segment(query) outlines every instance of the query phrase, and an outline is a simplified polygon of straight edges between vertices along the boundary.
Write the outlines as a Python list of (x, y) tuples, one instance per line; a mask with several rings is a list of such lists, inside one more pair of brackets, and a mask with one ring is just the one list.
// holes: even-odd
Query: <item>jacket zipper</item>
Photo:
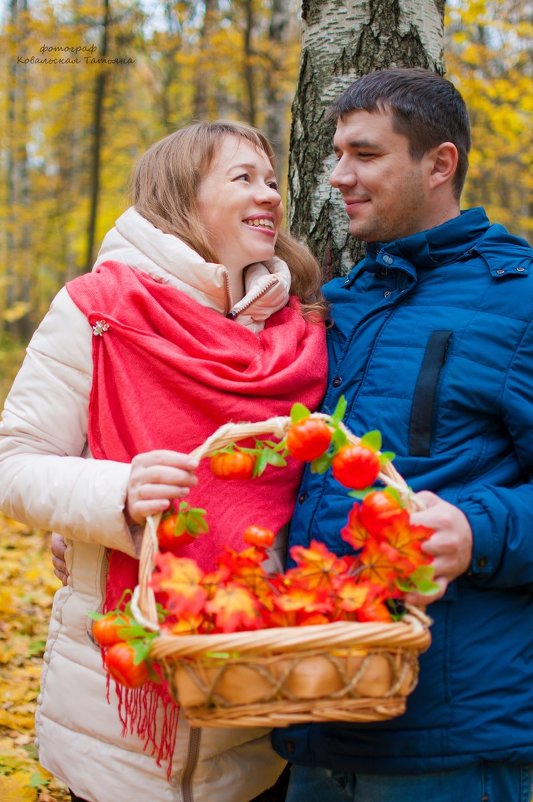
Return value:
[(224, 314), (228, 317), (228, 313), (231, 308), (232, 300), (229, 279), (229, 274), (226, 269), (223, 274), (224, 275), (225, 293), (225, 299)]
[(271, 281), (261, 289), (257, 291), (242, 307), (238, 302), (230, 312), (225, 315), (229, 319), (234, 320), (260, 298), (263, 296), (275, 285), (277, 281), (276, 277), (272, 276)]
[(201, 728), (190, 728), (187, 756), (182, 775), (182, 781), (181, 785), (182, 797), (182, 802), (194, 802), (194, 796), (192, 784), (194, 774), (198, 761), (201, 738)]

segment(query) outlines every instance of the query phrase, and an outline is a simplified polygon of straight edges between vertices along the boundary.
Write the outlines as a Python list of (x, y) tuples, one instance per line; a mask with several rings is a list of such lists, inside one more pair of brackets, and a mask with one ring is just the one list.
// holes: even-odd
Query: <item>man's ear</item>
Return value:
[(431, 188), (436, 188), (447, 182), (451, 182), (456, 172), (458, 161), (458, 151), (456, 146), (451, 142), (444, 142), (430, 152), (432, 163), (431, 171), (429, 180)]

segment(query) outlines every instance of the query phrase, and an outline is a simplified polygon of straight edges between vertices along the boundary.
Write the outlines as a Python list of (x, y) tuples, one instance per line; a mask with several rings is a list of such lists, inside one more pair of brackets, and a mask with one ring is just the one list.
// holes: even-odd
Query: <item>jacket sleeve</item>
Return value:
[(495, 587), (509, 587), (530, 586), (533, 590), (533, 324), (529, 324), (514, 355), (506, 380), (501, 401), (503, 411), (503, 422), (509, 434), (513, 453), (510, 459), (516, 459), (521, 467), (525, 480), (512, 486), (481, 485), (472, 495), (459, 505), (468, 518), (472, 528), (474, 540), (472, 568), (472, 578), (484, 585)]
[(86, 458), (88, 405), (92, 378), (92, 331), (87, 321), (64, 288), (58, 295), (30, 342), (25, 359), (6, 401), (0, 429), (0, 507), (5, 514), (31, 526), (54, 531), (70, 539), (100, 544), (136, 556), (136, 546), (123, 515), (130, 464)]

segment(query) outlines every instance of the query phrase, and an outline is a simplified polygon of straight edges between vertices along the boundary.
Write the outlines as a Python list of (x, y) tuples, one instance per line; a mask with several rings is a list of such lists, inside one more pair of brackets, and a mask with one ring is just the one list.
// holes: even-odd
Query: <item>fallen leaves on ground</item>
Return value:
[(53, 573), (49, 548), (49, 535), (38, 530), (34, 531), (0, 514), (0, 799), (4, 802), (66, 802), (71, 798), (66, 787), (39, 765), (35, 743), (34, 716), (40, 681), (41, 658), (44, 650), (53, 595), (60, 584)]

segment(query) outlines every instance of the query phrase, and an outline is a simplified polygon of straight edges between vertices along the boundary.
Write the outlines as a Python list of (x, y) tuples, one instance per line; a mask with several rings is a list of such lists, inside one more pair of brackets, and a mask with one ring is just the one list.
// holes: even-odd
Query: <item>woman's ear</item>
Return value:
[(447, 182), (452, 182), (457, 168), (458, 160), (458, 151), (456, 146), (451, 142), (444, 142), (431, 151), (432, 167), (430, 175), (430, 186), (435, 189)]

